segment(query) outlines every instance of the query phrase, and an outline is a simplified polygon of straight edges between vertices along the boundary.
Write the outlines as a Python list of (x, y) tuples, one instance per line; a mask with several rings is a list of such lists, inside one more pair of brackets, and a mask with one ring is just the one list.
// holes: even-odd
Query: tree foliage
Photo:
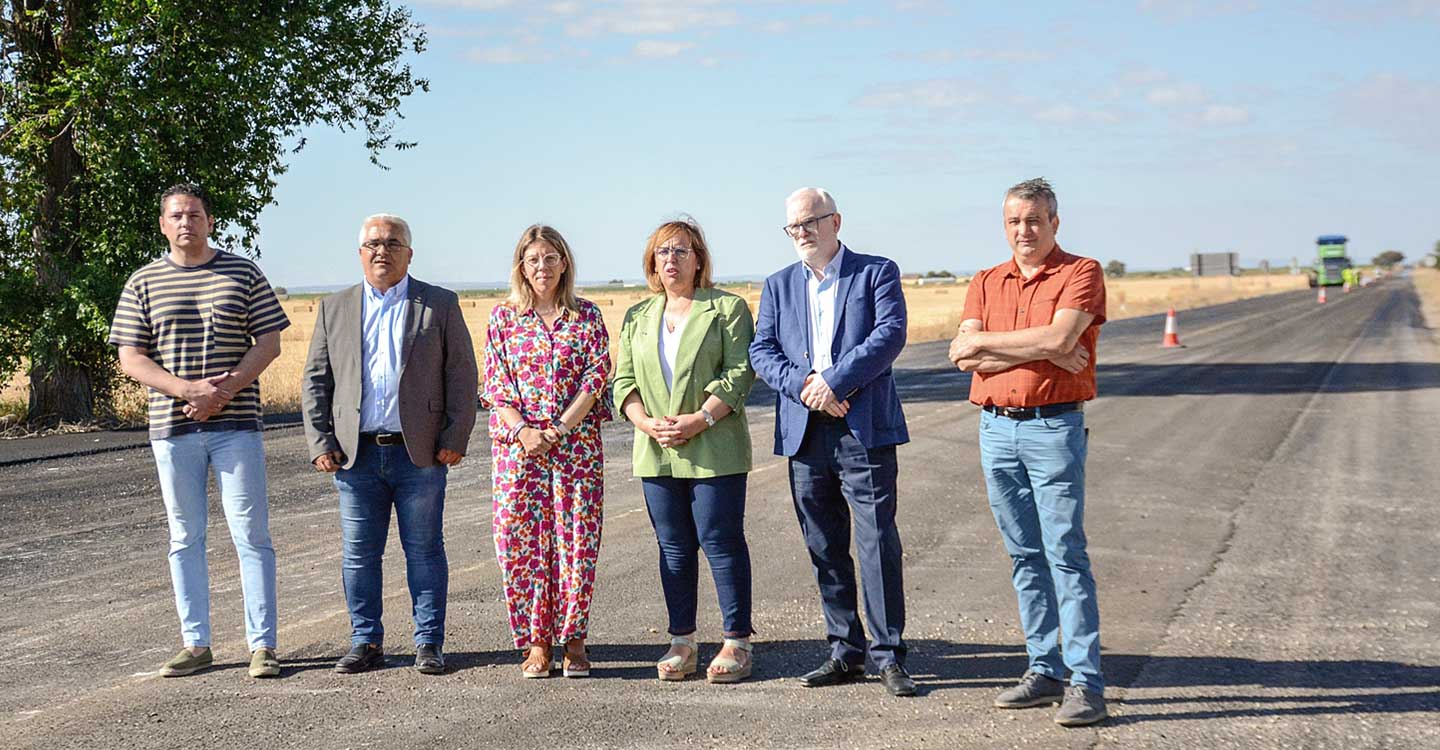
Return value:
[(1403, 262), (1405, 256), (1401, 252), (1393, 250), (1386, 250), (1374, 257), (1372, 261), (1373, 265), (1388, 268)]
[(1126, 264), (1118, 260), (1111, 260), (1106, 265), (1104, 269), (1105, 276), (1112, 278), (1122, 278), (1126, 273)]
[(404, 57), (422, 51), (426, 36), (405, 11), (382, 0), (52, 0), (42, 3), (0, 0), (0, 377), (10, 377), (23, 362), (30, 363), (31, 419), (88, 419), (113, 375), (114, 353), (103, 343), (119, 291), (129, 273), (164, 250), (157, 226), (159, 192), (179, 180), (200, 183), (212, 194), (217, 245), (258, 257), (258, 216), (272, 201), (276, 178), (287, 170), (283, 158), (304, 146), (303, 129), (317, 124), (364, 131), (372, 163), (386, 150), (412, 146), (392, 137), (400, 100), (428, 84), (414, 77)]

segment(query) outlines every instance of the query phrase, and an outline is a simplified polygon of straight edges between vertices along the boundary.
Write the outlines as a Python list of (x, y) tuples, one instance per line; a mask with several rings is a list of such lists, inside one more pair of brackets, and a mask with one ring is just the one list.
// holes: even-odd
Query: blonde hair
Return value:
[(697, 257), (697, 265), (694, 284), (697, 289), (714, 287), (711, 277), (711, 257), (701, 228), (693, 219), (686, 217), (685, 219), (666, 222), (656, 229), (650, 236), (647, 242), (642, 261), (642, 267), (649, 289), (653, 292), (662, 292), (663, 288), (656, 262), (655, 251), (666, 242), (677, 237), (684, 237)]
[(575, 264), (568, 244), (557, 230), (547, 225), (535, 224), (525, 229), (514, 251), (508, 301), (523, 310), (533, 309), (537, 297), (524, 273), (524, 254), (529, 246), (538, 242), (546, 244), (561, 256), (564, 265), (556, 295), (556, 303), (561, 309), (579, 314), (578, 298), (575, 292)]

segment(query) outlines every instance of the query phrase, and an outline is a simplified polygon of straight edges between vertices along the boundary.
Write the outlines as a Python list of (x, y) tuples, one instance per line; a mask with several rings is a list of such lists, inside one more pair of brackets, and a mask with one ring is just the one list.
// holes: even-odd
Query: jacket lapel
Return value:
[(404, 338), (402, 343), (401, 362), (397, 377), (402, 380), (413, 346), (413, 342), (421, 327), (425, 305), (424, 301), (428, 285), (412, 277), (408, 281), (407, 298), (407, 309)]
[[(658, 347), (659, 343), (659, 329), (663, 322), (663, 307), (664, 299), (663, 295), (650, 298), (637, 321), (635, 338), (632, 344), (631, 356), (642, 398), (656, 392), (664, 394), (663, 374), (660, 367)], [(646, 399), (647, 408), (652, 399)]]
[(832, 350), (831, 354), (832, 358), (837, 356), (836, 350), (841, 341), (840, 332), (843, 328), (848, 296), (855, 273), (858, 261), (854, 257), (854, 253), (841, 245), (844, 252), (839, 271), (839, 278), (835, 301), (835, 329), (831, 332)]
[[(795, 309), (791, 314), (798, 314), (801, 324), (795, 328), (804, 334), (799, 344), (799, 348), (803, 355), (804, 362), (796, 363), (808, 369), (813, 367), (810, 349), (812, 339), (811, 324), (811, 312), (808, 306), (808, 290), (807, 286), (809, 271), (804, 262), (797, 262), (791, 278), (791, 295)], [(787, 327), (787, 322), (783, 319), (785, 311), (781, 309), (781, 320), (777, 322), (783, 329)]]
[(713, 302), (714, 291), (707, 289), (697, 289), (680, 340), (673, 375), (668, 414), (676, 414), (685, 392), (698, 349), (715, 314)]

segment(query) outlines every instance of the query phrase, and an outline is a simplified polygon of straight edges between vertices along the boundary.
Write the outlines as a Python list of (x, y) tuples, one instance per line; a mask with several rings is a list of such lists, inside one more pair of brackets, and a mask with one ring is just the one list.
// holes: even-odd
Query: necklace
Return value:
[(688, 316), (690, 309), (693, 305), (693, 300), (690, 300), (683, 311), (672, 311), (668, 303), (662, 315), (667, 332), (674, 333), (680, 322), (683, 322)]

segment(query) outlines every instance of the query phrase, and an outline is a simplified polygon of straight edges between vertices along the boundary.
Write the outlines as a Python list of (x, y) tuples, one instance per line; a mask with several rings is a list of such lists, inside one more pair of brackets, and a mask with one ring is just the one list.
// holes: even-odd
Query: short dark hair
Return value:
[(198, 185), (191, 183), (178, 183), (166, 189), (160, 196), (160, 210), (163, 215), (165, 203), (170, 197), (177, 195), (184, 195), (199, 199), (202, 203), (207, 216), (213, 216), (212, 204), (207, 192)]
[(1012, 197), (1024, 201), (1034, 201), (1043, 202), (1048, 210), (1049, 217), (1053, 219), (1058, 215), (1058, 202), (1052, 186), (1042, 177), (1038, 177), (1016, 184), (1008, 190), (1005, 197), (1007, 201)]

